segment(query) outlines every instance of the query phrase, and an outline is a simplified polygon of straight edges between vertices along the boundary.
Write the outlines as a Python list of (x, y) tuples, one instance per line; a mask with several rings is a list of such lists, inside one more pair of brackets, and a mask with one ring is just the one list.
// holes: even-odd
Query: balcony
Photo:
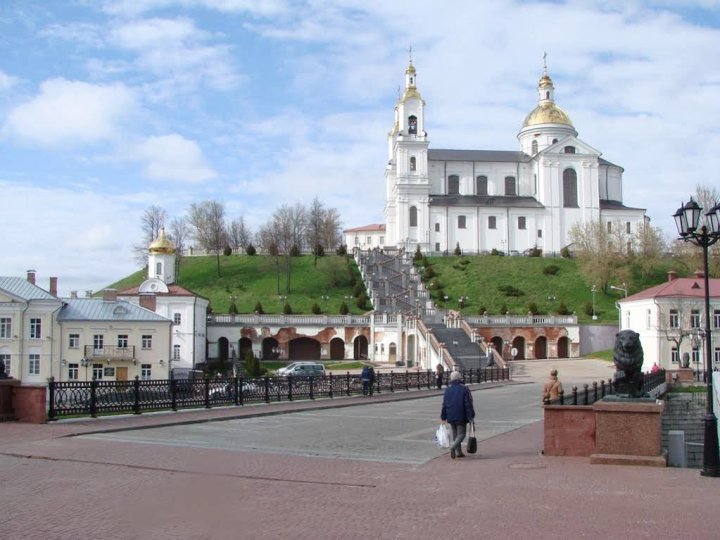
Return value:
[(92, 346), (84, 346), (84, 352), (85, 358), (89, 359), (108, 360), (131, 360), (135, 359), (135, 346), (123, 347), (116, 347), (112, 346), (108, 347), (96, 348)]

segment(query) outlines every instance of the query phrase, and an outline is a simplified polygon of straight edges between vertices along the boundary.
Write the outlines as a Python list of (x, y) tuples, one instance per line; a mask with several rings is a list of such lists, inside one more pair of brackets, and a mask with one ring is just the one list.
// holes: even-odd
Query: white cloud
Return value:
[(45, 81), (41, 85), (39, 94), (27, 102), (17, 106), (9, 112), (2, 131), (7, 135), (25, 141), (42, 145), (74, 146), (112, 139), (118, 134), (120, 127), (136, 109), (134, 93), (123, 84), (99, 85), (57, 78)]
[(0, 91), (5, 91), (9, 90), (15, 86), (19, 81), (19, 79), (8, 74), (1, 70), (0, 71)]
[(146, 169), (148, 176), (154, 179), (184, 182), (201, 182), (213, 179), (217, 176), (216, 172), (207, 162), (198, 144), (177, 134), (150, 137), (137, 145), (132, 149), (132, 153), (127, 156), (131, 159), (140, 159), (147, 162)]
[(173, 6), (177, 6), (186, 8), (199, 7), (230, 13), (245, 13), (266, 16), (276, 15), (289, 9), (288, 1), (282, 0), (159, 0), (107, 0), (103, 5), (104, 11), (112, 15), (135, 16), (140, 14)]

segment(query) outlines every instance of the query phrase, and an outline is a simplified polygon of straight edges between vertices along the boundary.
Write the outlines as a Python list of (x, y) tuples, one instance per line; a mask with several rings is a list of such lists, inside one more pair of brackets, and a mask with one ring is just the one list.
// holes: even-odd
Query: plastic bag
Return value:
[(450, 425), (447, 423), (441, 423), (436, 432), (436, 438), (437, 444), (441, 447), (448, 448), (451, 446), (452, 438)]

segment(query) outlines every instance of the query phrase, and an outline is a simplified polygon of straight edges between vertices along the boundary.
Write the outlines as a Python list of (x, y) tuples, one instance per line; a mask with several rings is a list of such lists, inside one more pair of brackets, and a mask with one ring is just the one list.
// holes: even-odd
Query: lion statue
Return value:
[(626, 387), (627, 393), (632, 397), (641, 397), (643, 393), (642, 390), (644, 379), (642, 371), (644, 356), (639, 334), (631, 330), (622, 330), (616, 334), (616, 339), (614, 347), (613, 361), (618, 371), (623, 373), (624, 377), (618, 377), (618, 387)]

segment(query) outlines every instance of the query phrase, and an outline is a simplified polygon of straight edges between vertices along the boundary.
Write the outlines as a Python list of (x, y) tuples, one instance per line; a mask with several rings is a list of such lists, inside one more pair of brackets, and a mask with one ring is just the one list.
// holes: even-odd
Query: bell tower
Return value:
[(148, 259), (148, 279), (158, 279), (162, 281), (167, 285), (175, 283), (175, 272), (176, 250), (175, 245), (166, 237), (164, 228), (159, 231), (158, 238), (151, 243), (148, 249), (149, 254)]

